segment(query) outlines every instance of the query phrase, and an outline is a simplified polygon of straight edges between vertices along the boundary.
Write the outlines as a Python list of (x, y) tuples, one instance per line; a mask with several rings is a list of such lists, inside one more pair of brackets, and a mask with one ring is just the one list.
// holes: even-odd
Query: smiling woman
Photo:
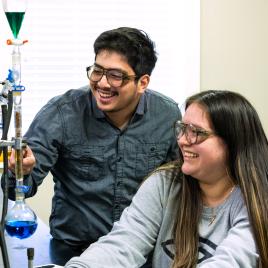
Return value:
[[(73, 258), (64, 266), (69, 268), (140, 267), (144, 264), (149, 253), (153, 250), (152, 268), (187, 268), (191, 267), (204, 268), (214, 267), (229, 268), (261, 268), (268, 267), (268, 221), (267, 217), (268, 209), (267, 197), (268, 187), (267, 173), (268, 167), (268, 143), (259, 118), (253, 106), (242, 96), (234, 92), (210, 90), (195, 94), (187, 99), (185, 113), (182, 119), (184, 128), (179, 131), (178, 143), (180, 148), (180, 159), (166, 164), (155, 170), (143, 183), (134, 197), (130, 206), (125, 209), (119, 221), (114, 223), (112, 231), (91, 245), (78, 257)], [(207, 135), (206, 139), (198, 140), (196, 129), (209, 132), (216, 132), (218, 135)], [(187, 127), (192, 123), (192, 129), (187, 131)], [(189, 139), (189, 131), (194, 139)]]

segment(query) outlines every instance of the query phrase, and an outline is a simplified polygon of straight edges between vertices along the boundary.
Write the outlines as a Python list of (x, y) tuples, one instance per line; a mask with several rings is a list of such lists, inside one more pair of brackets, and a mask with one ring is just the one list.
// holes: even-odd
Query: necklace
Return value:
[(217, 214), (216, 215), (215, 211), (213, 206), (211, 216), (210, 215), (209, 219), (210, 220), (208, 225), (209, 226), (213, 224), (216, 218)]
[[(212, 212), (210, 217), (209, 218), (209, 222), (208, 226), (211, 226), (214, 222), (217, 216), (216, 210), (215, 207), (210, 208), (212, 209)], [(228, 194), (224, 199), (222, 202), (223, 204), (229, 196), (230, 196), (233, 191), (235, 187), (236, 186), (233, 186)]]

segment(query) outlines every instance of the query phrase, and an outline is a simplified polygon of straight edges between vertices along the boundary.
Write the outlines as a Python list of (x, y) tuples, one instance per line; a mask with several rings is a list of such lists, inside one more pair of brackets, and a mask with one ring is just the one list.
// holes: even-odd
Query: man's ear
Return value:
[(144, 92), (148, 86), (148, 85), (150, 81), (150, 76), (147, 74), (144, 75), (139, 78), (137, 86), (138, 86), (138, 93), (142, 93), (140, 94), (144, 93)]

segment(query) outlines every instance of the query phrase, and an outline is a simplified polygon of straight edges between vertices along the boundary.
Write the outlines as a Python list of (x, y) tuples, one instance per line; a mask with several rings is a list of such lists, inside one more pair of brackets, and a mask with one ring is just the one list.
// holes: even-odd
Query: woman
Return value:
[(175, 127), (177, 138), (181, 153), (182, 160), (160, 168), (145, 181), (134, 198), (130, 207), (125, 210), (119, 222), (115, 223), (112, 231), (97, 242), (91, 245), (81, 256), (72, 259), (64, 266), (69, 268), (78, 267), (88, 268), (93, 267), (139, 267), (144, 263), (149, 252), (154, 249), (153, 267), (190, 268), (194, 267), (203, 268), (268, 267), (268, 143), (259, 118), (255, 110), (247, 100), (239, 94), (228, 91), (204, 91), (187, 99), (185, 113), (181, 122), (177, 122)]

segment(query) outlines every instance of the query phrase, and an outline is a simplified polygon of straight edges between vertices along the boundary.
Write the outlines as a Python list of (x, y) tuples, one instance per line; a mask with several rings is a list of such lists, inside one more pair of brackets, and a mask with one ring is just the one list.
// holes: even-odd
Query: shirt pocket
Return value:
[(135, 167), (135, 173), (137, 177), (144, 177), (146, 176), (156, 168), (165, 162), (166, 160), (168, 149), (168, 145), (164, 143), (148, 143), (144, 144), (138, 144), (136, 148)]
[(104, 150), (103, 146), (94, 146), (90, 145), (92, 146), (77, 146), (73, 148), (69, 151), (69, 157), (71, 158), (71, 162), (76, 166), (75, 170), (77, 171), (77, 175), (78, 175), (80, 179), (85, 180), (95, 181), (101, 179), (104, 175), (105, 171)]

